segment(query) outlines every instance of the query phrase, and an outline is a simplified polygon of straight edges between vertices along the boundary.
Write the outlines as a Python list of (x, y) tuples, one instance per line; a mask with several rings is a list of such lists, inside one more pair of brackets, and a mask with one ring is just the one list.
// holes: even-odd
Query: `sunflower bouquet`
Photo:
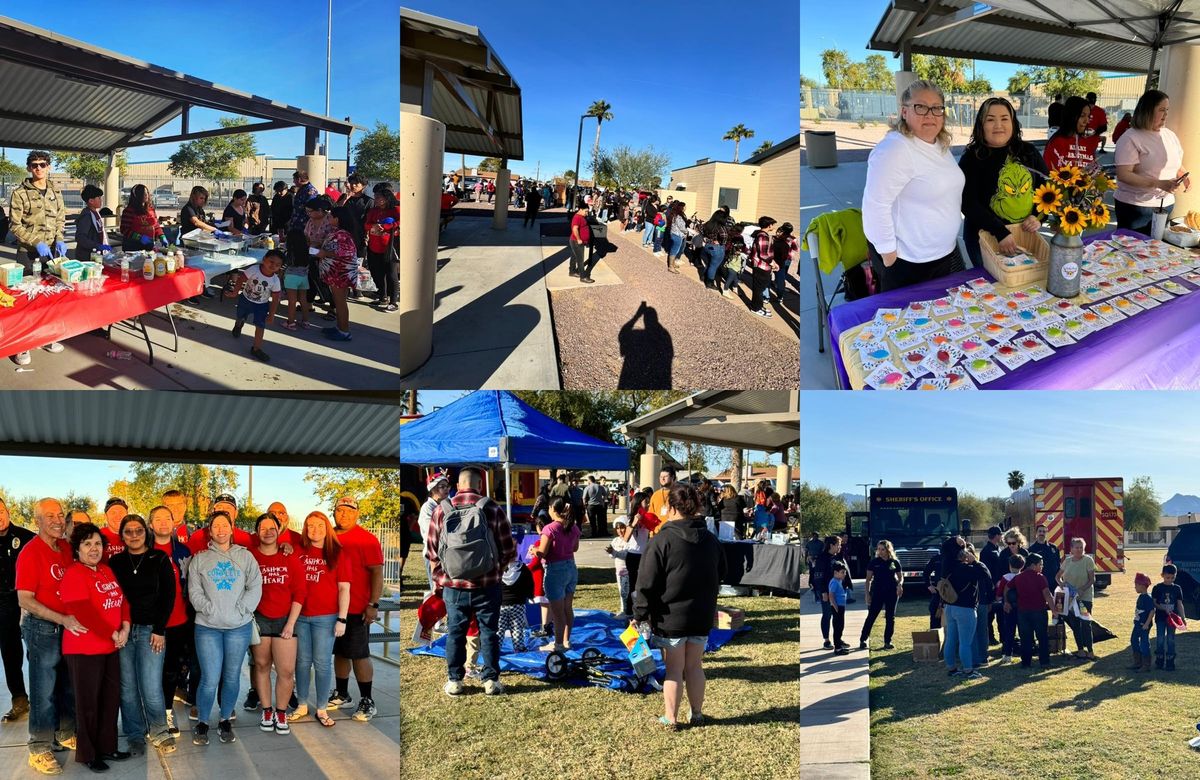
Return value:
[(1099, 167), (1082, 168), (1075, 166), (1063, 166), (1049, 171), (1046, 182), (1034, 191), (1034, 203), (1037, 212), (1050, 227), (1066, 236), (1078, 236), (1088, 226), (1099, 228), (1108, 224), (1110, 216), (1108, 207), (1103, 200), (1105, 193), (1115, 190), (1116, 183)]

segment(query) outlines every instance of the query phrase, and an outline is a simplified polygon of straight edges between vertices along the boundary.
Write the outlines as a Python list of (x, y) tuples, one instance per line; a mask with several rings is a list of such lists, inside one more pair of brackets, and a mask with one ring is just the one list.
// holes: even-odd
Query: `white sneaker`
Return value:
[(445, 694), (452, 696), (456, 696), (461, 694), (463, 690), (463, 686), (462, 681), (448, 680), (445, 684), (443, 689)]
[(11, 357), (11, 360), (19, 366), (28, 366), (31, 362), (31, 355), (29, 351), (25, 351)]
[(1012, 659), (1010, 655), (1004, 655), (1001, 659), (1001, 664), (1007, 664), (1011, 663)]
[(498, 695), (503, 694), (504, 690), (502, 683), (498, 680), (486, 680), (484, 683), (484, 691), (485, 695)]
[(41, 348), (50, 353), (60, 353), (64, 351), (64, 347), (61, 343), (57, 342), (53, 342), (44, 346)]

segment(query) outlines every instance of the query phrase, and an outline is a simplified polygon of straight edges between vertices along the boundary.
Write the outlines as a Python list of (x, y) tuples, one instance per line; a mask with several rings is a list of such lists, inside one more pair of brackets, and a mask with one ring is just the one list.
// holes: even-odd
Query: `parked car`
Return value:
[(1185, 609), (1189, 617), (1200, 614), (1200, 523), (1191, 523), (1179, 526), (1177, 534), (1171, 543), (1164, 558), (1164, 563), (1173, 563), (1178, 569), (1176, 583), (1183, 589)]

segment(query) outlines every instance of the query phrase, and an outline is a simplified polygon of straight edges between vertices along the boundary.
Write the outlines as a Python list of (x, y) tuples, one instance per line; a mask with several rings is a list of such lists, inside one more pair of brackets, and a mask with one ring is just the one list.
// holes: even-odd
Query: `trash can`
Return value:
[(588, 223), (590, 228), (593, 241), (607, 241), (607, 223), (593, 218), (589, 218)]
[(822, 168), (837, 167), (837, 159), (836, 136), (834, 131), (805, 130), (805, 148), (808, 166), (812, 168)]

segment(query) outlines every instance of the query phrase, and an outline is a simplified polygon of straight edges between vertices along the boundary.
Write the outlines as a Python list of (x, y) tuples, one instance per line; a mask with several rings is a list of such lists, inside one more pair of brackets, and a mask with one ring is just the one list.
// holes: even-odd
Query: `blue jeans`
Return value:
[[(1120, 200), (1114, 200), (1117, 227), (1136, 231), (1145, 235), (1151, 235), (1153, 213), (1158, 209), (1156, 207), (1140, 206), (1124, 202)], [(1168, 221), (1173, 210), (1173, 204), (1164, 208), (1167, 213)]]
[(703, 248), (702, 253), (703, 257), (707, 259), (706, 268), (706, 278), (709, 282), (713, 282), (716, 278), (717, 273), (724, 261), (725, 253), (725, 249), (724, 245), (706, 243)]
[(976, 613), (975, 608), (946, 605), (943, 611), (943, 620), (945, 628), (944, 660), (948, 669), (954, 669), (956, 654), (963, 672), (969, 672), (972, 668), (972, 644), (976, 626)]
[(221, 688), (219, 707), (219, 720), (228, 720), (234, 711), (240, 691), (239, 687), (243, 660), (246, 656), (251, 636), (251, 621), (240, 627), (232, 629), (215, 629), (197, 623), (195, 627), (195, 647), (201, 670), (201, 678), (197, 696), (197, 704), (200, 722), (208, 723), (217, 694), (218, 682)]
[(55, 738), (64, 739), (75, 734), (75, 715), (74, 696), (61, 650), (63, 627), (28, 614), (20, 628), (27, 650), (29, 684), (29, 751), (31, 755), (51, 751)]
[(788, 268), (790, 261), (785, 259), (781, 264), (779, 270), (776, 271), (774, 277), (774, 287), (779, 296), (783, 296), (786, 289), (786, 283)]
[(1133, 650), (1148, 658), (1150, 655), (1149, 630), (1141, 627), (1140, 623), (1135, 623), (1131, 635), (1130, 643)]
[(629, 572), (626, 570), (617, 573), (617, 577), (620, 600), (621, 610), (623, 614), (632, 614), (625, 612), (631, 596), (631, 586), (629, 578)]
[(663, 247), (665, 242), (664, 239), (664, 235), (662, 231), (656, 228), (653, 238), (653, 252), (659, 252)]
[(978, 664), (987, 659), (989, 634), (988, 630), (991, 605), (989, 602), (976, 606), (976, 623), (973, 644), (973, 660)]
[(655, 231), (655, 227), (653, 222), (647, 222), (642, 238), (642, 245), (646, 246), (650, 244), (653, 238)]
[(1174, 659), (1176, 654), (1175, 641), (1176, 628), (1165, 622), (1156, 620), (1155, 624), (1156, 630), (1156, 655), (1160, 657), (1164, 656), (1168, 659)]
[(296, 672), (296, 697), (301, 704), (307, 703), (310, 680), (309, 667), (314, 667), (317, 700), (316, 709), (326, 709), (328, 691), (332, 690), (332, 651), (334, 640), (334, 631), (337, 614), (315, 616), (299, 616), (294, 630), (298, 641)]
[(147, 735), (154, 746), (172, 737), (167, 728), (162, 686), (164, 652), (155, 653), (149, 644), (153, 626), (138, 624), (131, 626), (128, 642), (119, 652), (121, 682), (120, 691), (120, 709), (124, 735), (130, 743), (144, 743)]
[(443, 597), (447, 610), (447, 632), (445, 648), (449, 681), (461, 681), (464, 677), (464, 666), (466, 659), (466, 633), (472, 614), (476, 617), (479, 629), (481, 661), (481, 676), (483, 680), (498, 680), (500, 641), (498, 631), (502, 590), (498, 584), (487, 588), (467, 589), (443, 587)]
[[(670, 245), (668, 252), (669, 257), (676, 260), (683, 252), (686, 242), (686, 236), (676, 235), (672, 234), (669, 239)], [(665, 246), (668, 240), (664, 240)]]

